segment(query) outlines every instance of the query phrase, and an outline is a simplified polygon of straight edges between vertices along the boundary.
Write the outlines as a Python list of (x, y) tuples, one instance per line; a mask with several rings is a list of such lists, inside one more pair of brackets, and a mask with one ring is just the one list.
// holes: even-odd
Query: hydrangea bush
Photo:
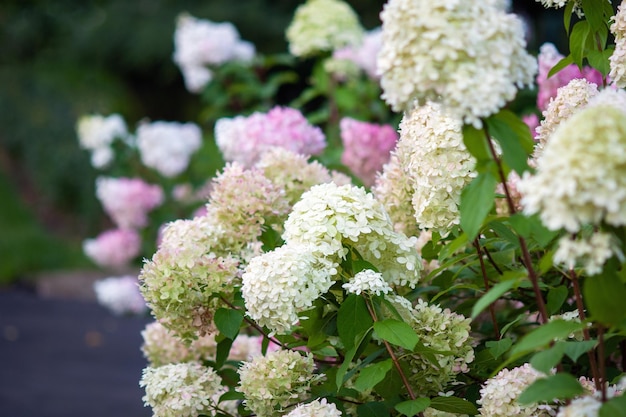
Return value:
[[(603, 0), (540, 1), (561, 11), (571, 50), (565, 57), (547, 43), (535, 55), (526, 49), (523, 21), (498, 0), (389, 0), (381, 12), (382, 26), (367, 33), (348, 4), (339, 0), (309, 0), (298, 8), (286, 33), (291, 59), (256, 56), (250, 66), (230, 66), (213, 38), (212, 30), (228, 32), (231, 43), (241, 42), (233, 28), (182, 16), (188, 35), (176, 34), (177, 64), (211, 72), (190, 90), (203, 96), (208, 110), (198, 118), (210, 123), (207, 131), (186, 127), (170, 135), (171, 126), (144, 136), (145, 123), (139, 126), (136, 138), (101, 118), (79, 126), (83, 148), (110, 156), (93, 158), (95, 167), (119, 164), (119, 154), (133, 152), (147, 183), (139, 183), (132, 174), (103, 177), (101, 201), (119, 229), (114, 238), (135, 250), (140, 228), (150, 228), (154, 212), (169, 210), (170, 221), (161, 228), (157, 249), (145, 256), (138, 287), (155, 321), (145, 329), (142, 349), (149, 363), (140, 381), (154, 416), (406, 416), (435, 417), (466, 416), (626, 416), (626, 256), (626, 94), (623, 90), (623, 9)], [(294, 81), (294, 61), (313, 62), (299, 96), (286, 104), (270, 96), (277, 85)], [(191, 188), (176, 180), (186, 175), (190, 155), (197, 151), (202, 155), (195, 165), (209, 164), (210, 157), (226, 162), (215, 175), (209, 172)], [(101, 264), (124, 263), (135, 252), (111, 253), (110, 244), (91, 242), (85, 246)], [(537, 97), (534, 121), (512, 110), (521, 90), (530, 87)], [(259, 65), (271, 74), (266, 89), (259, 84)], [(224, 74), (236, 75), (244, 84), (219, 84)], [(222, 101), (210, 94), (221, 88), (227, 97)], [(221, 155), (201, 153), (206, 145)]]

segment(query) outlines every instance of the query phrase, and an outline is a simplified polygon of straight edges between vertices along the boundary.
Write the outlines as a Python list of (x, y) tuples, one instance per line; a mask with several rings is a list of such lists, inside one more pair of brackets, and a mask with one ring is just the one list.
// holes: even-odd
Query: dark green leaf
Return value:
[(595, 32), (606, 26), (607, 23), (604, 16), (603, 8), (598, 7), (597, 0), (582, 0), (582, 7), (586, 20), (589, 22), (592, 32)]
[(387, 407), (384, 403), (380, 402), (371, 402), (362, 404), (357, 407), (357, 417), (381, 417), (390, 416), (389, 411)]
[(375, 363), (364, 368), (360, 372), (358, 377), (354, 383), (354, 386), (357, 390), (362, 391), (368, 390), (372, 388), (377, 384), (384, 379), (387, 373), (391, 368), (393, 364), (391, 358), (384, 361)]
[(567, 298), (569, 293), (568, 288), (563, 285), (550, 289), (547, 296), (547, 307), (549, 314), (556, 314), (559, 310)]
[(215, 360), (217, 369), (221, 368), (225, 362), (228, 358), (233, 343), (233, 339), (228, 338), (224, 338), (224, 339), (217, 343), (216, 352), (216, 358)]
[(621, 396), (612, 398), (602, 405), (599, 411), (599, 417), (626, 417), (626, 397), (623, 393)]
[(569, 55), (560, 60), (553, 68), (551, 68), (547, 76), (549, 78), (551, 77), (566, 67), (574, 62), (572, 57), (573, 56)]
[(402, 321), (391, 319), (380, 321), (374, 323), (374, 329), (377, 335), (382, 339), (390, 343), (404, 348), (408, 350), (413, 350), (419, 340), (419, 337), (410, 325)]
[(613, 53), (615, 47), (610, 47), (601, 51), (593, 50), (589, 52), (587, 58), (590, 65), (602, 73), (603, 76), (606, 76), (610, 71), (610, 63), (609, 59)]
[(482, 312), (482, 311), (508, 291), (514, 286), (520, 282), (520, 276), (519, 271), (517, 274), (513, 274), (511, 278), (498, 283), (491, 287), (488, 292), (483, 295), (474, 305), (472, 309), (472, 319)]
[(528, 168), (527, 160), (529, 155), (533, 152), (534, 142), (530, 131), (528, 127), (520, 118), (510, 111), (505, 109), (492, 116), (487, 119), (487, 123), (490, 135), (496, 139), (501, 146), (502, 152), (502, 159), (508, 166), (518, 172), (521, 176)]
[(571, 334), (579, 330), (583, 327), (583, 324), (575, 322), (558, 319), (542, 325), (526, 335), (513, 347), (511, 354), (514, 355), (521, 355), (532, 351), (538, 348), (546, 346), (552, 341), (560, 339), (565, 339)]
[(414, 400), (404, 401), (395, 405), (395, 409), (402, 414), (409, 417), (412, 417), (425, 410), (430, 404), (430, 398), (418, 398)]
[(240, 327), (245, 315), (241, 311), (232, 309), (220, 308), (215, 312), (214, 319), (215, 324), (220, 333), (226, 337), (234, 340), (239, 332)]
[(346, 349), (350, 349), (354, 346), (356, 337), (365, 332), (372, 326), (373, 321), (369, 313), (365, 300), (360, 296), (351, 293), (343, 302), (338, 312), (337, 323), (337, 329), (340, 337)]
[(431, 399), (430, 407), (441, 411), (458, 414), (462, 414), (475, 415), (479, 413), (474, 404), (466, 400), (456, 397), (444, 397), (440, 396)]
[(572, 359), (575, 363), (581, 355), (589, 351), (595, 347), (597, 341), (593, 340), (587, 341), (571, 341), (565, 342), (565, 354)]
[(585, 47), (590, 31), (589, 23), (584, 20), (576, 23), (573, 28), (570, 36), (570, 40), (569, 44), (570, 48), (570, 52), (572, 56), (573, 62), (581, 68), (583, 63), (583, 59), (585, 56)]
[(523, 392), (518, 399), (519, 404), (530, 404), (544, 402), (550, 402), (556, 399), (566, 399), (573, 398), (585, 392), (578, 380), (572, 375), (564, 373), (558, 373), (546, 378), (538, 379)]
[(617, 274), (613, 270), (608, 270), (597, 276), (590, 277), (585, 280), (583, 291), (585, 301), (588, 307), (590, 315), (593, 319), (608, 325), (617, 324), (626, 318), (626, 307), (624, 303), (626, 299), (626, 287)]
[(568, 1), (564, 10), (564, 26), (566, 30), (567, 35), (569, 36), (570, 32), (571, 20), (572, 15), (574, 6), (576, 5), (576, 1)]
[(243, 394), (243, 393), (235, 391), (229, 391), (220, 396), (219, 401), (219, 402), (233, 400), (242, 400), (245, 398)]
[(512, 345), (512, 340), (509, 338), (505, 338), (497, 341), (489, 341), (485, 344), (492, 356), (496, 359), (503, 354), (507, 352)]
[(460, 221), (461, 227), (467, 235), (468, 241), (472, 241), (478, 234), (484, 221), (494, 204), (496, 180), (490, 173), (481, 173), (469, 184), (463, 189), (461, 194)]
[(472, 156), (478, 161), (490, 161), (492, 158), (486, 139), (485, 132), (470, 125), (463, 125), (463, 139), (466, 147)]
[(531, 359), (530, 363), (532, 367), (541, 372), (548, 374), (562, 359), (565, 353), (566, 347), (564, 342), (560, 342), (555, 344), (550, 348), (544, 351), (535, 354)]

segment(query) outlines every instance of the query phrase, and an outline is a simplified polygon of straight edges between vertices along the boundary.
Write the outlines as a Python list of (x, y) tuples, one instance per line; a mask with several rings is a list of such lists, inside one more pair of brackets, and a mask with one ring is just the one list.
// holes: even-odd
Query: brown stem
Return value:
[[(386, 340), (382, 340), (401, 378), (411, 400), (417, 399), (412, 389), (406, 376), (403, 371), (397, 358), (392, 348)], [(365, 299), (368, 310), (373, 321), (376, 322), (378, 321), (376, 314), (373, 309), (369, 302), (369, 300)]]
[[(528, 272), (529, 278), (532, 284), (542, 323), (547, 323), (548, 319), (548, 316), (544, 300), (539, 287), (538, 281), (538, 277), (532, 265), (532, 262), (528, 248), (524, 238), (518, 234), (518, 238), (522, 255), (522, 261)], [(490, 138), (486, 122), (484, 124), (484, 130), (491, 155), (496, 163), (501, 182), (503, 186), (508, 207), (511, 215), (515, 214), (516, 210), (506, 181), (506, 177), (503, 170), (501, 161)]]
[[(484, 262), (481, 247), (477, 237), (474, 241), (474, 245), (477, 251), (484, 283), (486, 291), (489, 291), (490, 287)], [(501, 340), (501, 335), (499, 329), (496, 318), (495, 309), (493, 301), (489, 306), (489, 310), (491, 318), (494, 328), (495, 335), (497, 340)]]
[[(569, 276), (573, 286), (575, 298), (580, 320), (584, 322), (586, 318), (583, 301), (578, 278), (573, 269), (570, 269), (570, 276)], [(596, 390), (600, 390), (600, 377), (596, 357), (593, 351), (588, 351), (587, 353), (589, 360)], [(588, 328), (585, 326), (583, 329), (583, 336), (586, 341), (591, 340)]]
[(503, 272), (499, 267), (492, 257), (489, 251), (486, 247), (483, 247), (482, 249), (490, 263), (492, 265), (499, 275), (503, 275)]
[(607, 402), (606, 382), (606, 369), (604, 357), (605, 356), (604, 335), (605, 330), (603, 326), (599, 324), (598, 331), (598, 359), (600, 376), (601, 392), (602, 398), (602, 402)]

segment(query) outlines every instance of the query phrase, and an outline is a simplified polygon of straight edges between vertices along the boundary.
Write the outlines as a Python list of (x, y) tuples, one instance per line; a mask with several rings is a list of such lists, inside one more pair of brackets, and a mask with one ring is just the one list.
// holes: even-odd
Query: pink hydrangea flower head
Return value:
[(238, 162), (249, 168), (256, 163), (264, 152), (273, 147), (281, 147), (298, 154), (313, 155), (320, 154), (326, 146), (326, 139), (321, 129), (310, 124), (299, 110), (287, 107), (276, 106), (267, 113), (254, 113), (248, 117), (241, 116), (231, 119), (221, 119), (217, 121), (215, 128), (216, 142), (227, 162)]
[(88, 239), (83, 242), (83, 250), (86, 255), (99, 266), (106, 268), (121, 268), (127, 266), (132, 259), (139, 255), (141, 244), (141, 240), (139, 235), (135, 230), (121, 229), (112, 229), (104, 232), (94, 239)]
[(537, 135), (536, 128), (540, 125), (540, 121), (538, 116), (534, 113), (533, 113), (526, 115), (522, 118), (524, 122), (529, 128), (534, 139)]
[(148, 222), (147, 213), (163, 203), (164, 196), (162, 188), (157, 185), (151, 185), (138, 178), (125, 178), (99, 177), (96, 183), (96, 194), (98, 198), (103, 205), (106, 212), (113, 220), (118, 227), (128, 229), (145, 227)]
[(363, 38), (362, 42), (358, 45), (350, 45), (333, 51), (332, 60), (346, 60), (352, 62), (357, 68), (361, 70), (372, 80), (378, 80), (376, 58), (382, 46), (382, 29), (378, 27), (366, 33)]
[(573, 79), (582, 78), (599, 86), (603, 84), (603, 78), (601, 73), (595, 69), (587, 66), (581, 70), (574, 64), (570, 64), (555, 74), (548, 78), (549, 71), (565, 56), (561, 55), (552, 43), (546, 43), (541, 46), (538, 58), (538, 73), (536, 80), (538, 87), (537, 104), (538, 108), (542, 111), (546, 110), (551, 99), (556, 96), (558, 88), (568, 84)]
[(389, 160), (391, 150), (393, 150), (398, 139), (398, 133), (389, 125), (381, 125), (359, 121), (345, 116), (340, 123), (340, 133), (344, 148), (341, 160), (343, 164), (350, 168), (353, 173), (362, 180), (365, 185), (369, 187), (375, 183), (376, 175)]

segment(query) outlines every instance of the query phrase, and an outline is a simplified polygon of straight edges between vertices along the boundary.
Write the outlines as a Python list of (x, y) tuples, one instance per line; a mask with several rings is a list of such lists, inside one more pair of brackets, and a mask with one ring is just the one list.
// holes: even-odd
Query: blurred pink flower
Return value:
[(362, 180), (364, 185), (369, 186), (373, 185), (376, 177), (376, 173), (382, 170), (383, 165), (389, 161), (390, 153), (394, 148), (398, 139), (398, 133), (389, 125), (380, 125), (356, 120), (345, 116), (340, 123), (340, 133), (344, 148), (341, 160), (354, 174)]
[(141, 244), (141, 240), (139, 235), (135, 230), (119, 229), (113, 229), (102, 233), (94, 239), (88, 239), (83, 242), (83, 251), (91, 260), (101, 267), (110, 268), (121, 268), (127, 266), (133, 258), (139, 255)]
[(162, 188), (157, 185), (151, 185), (138, 178), (123, 178), (99, 177), (96, 183), (96, 194), (98, 198), (103, 205), (106, 212), (112, 219), (118, 227), (126, 229), (146, 227), (148, 221), (147, 217), (147, 213), (156, 207), (162, 204), (164, 197)]
[(536, 113), (531, 113), (524, 116), (522, 118), (524, 122), (529, 128), (534, 139), (537, 135), (536, 129), (540, 124), (539, 118)]
[(538, 73), (536, 80), (538, 86), (537, 105), (540, 111), (546, 110), (551, 98), (556, 96), (558, 88), (568, 84), (572, 79), (583, 78), (590, 82), (600, 86), (603, 84), (603, 78), (601, 73), (595, 69), (587, 66), (583, 67), (582, 72), (575, 64), (571, 64), (565, 67), (555, 74), (548, 78), (549, 71), (565, 56), (561, 55), (552, 43), (546, 43), (541, 46), (538, 58)]

